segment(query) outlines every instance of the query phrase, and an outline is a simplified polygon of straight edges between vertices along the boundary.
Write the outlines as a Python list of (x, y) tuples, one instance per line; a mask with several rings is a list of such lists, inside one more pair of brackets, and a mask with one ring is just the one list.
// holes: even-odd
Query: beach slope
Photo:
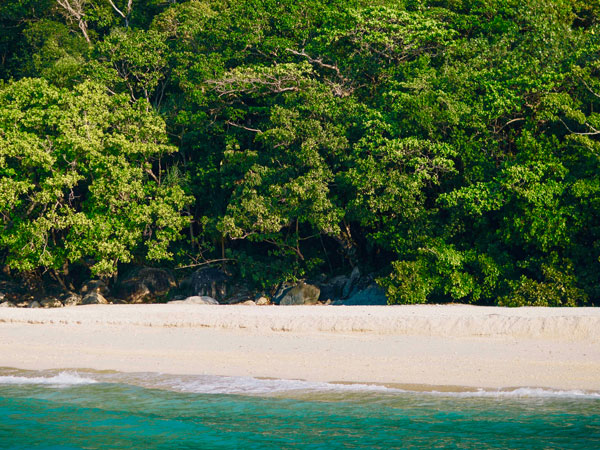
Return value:
[(150, 372), (267, 377), (316, 381), (381, 383), (415, 388), (428, 386), (497, 388), (536, 387), (600, 391), (600, 308), (524, 308), (514, 309), (457, 305), (437, 305), (365, 307), (303, 306), (298, 307), (244, 306), (158, 305), (96, 305), (49, 309), (0, 308), (0, 366), (27, 369), (81, 368), (130, 372)]

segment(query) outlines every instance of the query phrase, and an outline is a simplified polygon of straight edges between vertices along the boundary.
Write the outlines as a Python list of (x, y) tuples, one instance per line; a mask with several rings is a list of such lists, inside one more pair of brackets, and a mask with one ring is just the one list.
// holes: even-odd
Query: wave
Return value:
[(566, 398), (573, 399), (577, 398), (600, 399), (600, 392), (594, 392), (579, 390), (559, 390), (543, 388), (539, 388), (521, 387), (522, 388), (490, 390), (480, 389), (474, 391), (456, 392), (447, 392), (431, 391), (430, 393), (436, 395), (471, 398), (479, 397), (486, 398)]
[(439, 390), (432, 386), (389, 386), (378, 384), (344, 383), (326, 382), (314, 382), (302, 380), (202, 375), (176, 375), (152, 373), (134, 373), (86, 371), (82, 374), (75, 371), (46, 372), (12, 371), (9, 375), (5, 372), (0, 377), (0, 385), (46, 385), (50, 387), (63, 387), (101, 383), (126, 384), (145, 388), (167, 390), (184, 393), (241, 395), (256, 396), (308, 394), (338, 394), (417, 395), (429, 395), (439, 397), (472, 398), (516, 398), (600, 399), (600, 392), (579, 390), (567, 390), (527, 387), (496, 389), (484, 389), (454, 388)]
[(26, 384), (62, 386), (93, 384), (99, 382), (91, 378), (83, 377), (76, 373), (70, 372), (61, 372), (52, 376), (0, 376), (0, 384), (16, 384), (21, 385)]
[(338, 392), (407, 392), (399, 389), (389, 388), (385, 386), (364, 384), (348, 384), (317, 382), (311, 382), (302, 380), (282, 379), (267, 379), (248, 377), (229, 377), (204, 376), (200, 377), (170, 377), (156, 384), (160, 387), (181, 392), (211, 394), (265, 395), (298, 392), (314, 393), (325, 392), (329, 393)]
[(459, 392), (430, 390), (424, 389), (415, 390), (389, 387), (382, 385), (359, 384), (319, 383), (296, 380), (268, 380), (252, 378), (223, 377), (217, 380), (207, 380), (185, 381), (171, 384), (171, 388), (184, 392), (226, 394), (239, 394), (254, 395), (299, 392), (316, 393), (320, 392), (329, 393), (343, 392), (354, 393), (407, 394), (413, 394), (473, 398), (477, 397), (496, 398), (591, 398), (600, 399), (600, 393), (577, 390), (558, 390), (539, 388), (521, 388), (502, 390), (492, 390), (480, 389), (472, 391), (463, 391)]
[(396, 395), (411, 394), (454, 397), (474, 398), (478, 397), (487, 398), (539, 398), (600, 399), (600, 392), (577, 390), (558, 390), (554, 389), (525, 387), (502, 389), (462, 389), (457, 387), (455, 392), (451, 390), (437, 391), (434, 387), (421, 386), (417, 389), (398, 386), (389, 386), (377, 384), (312, 382), (303, 380), (281, 379), (268, 379), (249, 377), (201, 376), (182, 376), (147, 374), (137, 374), (137, 380), (129, 379), (135, 384), (187, 393), (211, 394), (258, 395), (270, 395), (303, 393), (310, 394), (324, 393), (329, 394), (344, 393)]

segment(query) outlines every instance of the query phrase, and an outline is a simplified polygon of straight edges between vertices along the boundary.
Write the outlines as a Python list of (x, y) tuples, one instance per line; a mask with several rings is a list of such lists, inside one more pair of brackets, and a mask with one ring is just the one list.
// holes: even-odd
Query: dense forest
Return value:
[(83, 272), (104, 278), (133, 265), (184, 267), (214, 261), (258, 288), (270, 287), (282, 281), (347, 273), (357, 266), (374, 275), (392, 303), (454, 302), (503, 305), (600, 306), (600, 3), (582, 0), (3, 0), (0, 9), (0, 262), (11, 273), (50, 274), (57, 278)]

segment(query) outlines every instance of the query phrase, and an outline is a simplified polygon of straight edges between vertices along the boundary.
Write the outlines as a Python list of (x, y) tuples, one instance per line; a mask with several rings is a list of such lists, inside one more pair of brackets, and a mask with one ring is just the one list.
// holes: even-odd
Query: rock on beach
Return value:
[(217, 300), (209, 296), (190, 296), (183, 300), (175, 300), (167, 302), (169, 304), (187, 304), (208, 305), (218, 305), (219, 303)]

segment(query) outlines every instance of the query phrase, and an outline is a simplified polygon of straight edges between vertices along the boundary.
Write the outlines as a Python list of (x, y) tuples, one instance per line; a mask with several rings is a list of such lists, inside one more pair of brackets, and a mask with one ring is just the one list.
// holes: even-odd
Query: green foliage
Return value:
[(512, 292), (508, 295), (499, 299), (498, 304), (502, 306), (572, 306), (583, 305), (587, 303), (588, 299), (587, 295), (580, 289), (576, 287), (576, 281), (571, 269), (567, 272), (561, 272), (558, 268), (546, 265), (542, 265), (542, 272), (544, 280), (540, 282), (529, 278), (524, 275), (516, 282), (511, 283)]
[(31, 61), (32, 66), (26, 71), (33, 76), (41, 76), (52, 81), (58, 86), (70, 86), (82, 79), (82, 71), (85, 65), (88, 49), (84, 39), (71, 33), (67, 26), (54, 20), (42, 19), (30, 24), (23, 33), (33, 53)]
[(187, 220), (178, 213), (189, 200), (177, 183), (161, 183), (162, 172), (153, 172), (153, 162), (176, 149), (166, 144), (164, 125), (157, 115), (148, 111), (143, 102), (130, 104), (124, 96), (108, 96), (103, 87), (90, 83), (81, 84), (71, 91), (55, 88), (42, 79), (24, 79), (4, 86), (0, 90), (0, 170), (0, 227), (0, 247), (8, 250), (7, 265), (20, 270), (33, 270), (41, 266), (60, 270), (66, 263), (88, 263), (95, 275), (107, 275), (116, 271), (117, 262), (130, 262), (135, 258), (162, 259), (169, 258), (168, 244), (175, 239)]
[(377, 274), (392, 303), (457, 302), (512, 305), (567, 305), (600, 304), (600, 289), (600, 9), (596, 3), (582, 0), (467, 0), (379, 1), (203, 0), (133, 2), (94, 0), (81, 1), (81, 16), (53, 1), (5, 1), (0, 8), (0, 75), (1, 79), (44, 78), (2, 84), (2, 147), (0, 176), (1, 248), (11, 265), (21, 268), (59, 267), (66, 262), (94, 260), (96, 272), (112, 272), (117, 261), (168, 256), (167, 244), (184, 232), (188, 239), (176, 250), (180, 264), (226, 258), (231, 270), (265, 288), (282, 280), (345, 272), (355, 265)]
[(112, 31), (96, 48), (99, 64), (92, 63), (89, 69), (95, 79), (102, 82), (116, 92), (128, 92), (134, 102), (141, 97), (148, 102), (156, 105), (160, 104), (164, 92), (161, 88), (161, 84), (166, 76), (167, 68), (167, 46), (163, 41), (166, 36), (154, 31), (118, 29)]
[(396, 261), (392, 263), (393, 271), (390, 276), (379, 280), (379, 283), (385, 287), (389, 303), (396, 304), (415, 304), (426, 303), (433, 289), (428, 279), (426, 268), (421, 261)]

